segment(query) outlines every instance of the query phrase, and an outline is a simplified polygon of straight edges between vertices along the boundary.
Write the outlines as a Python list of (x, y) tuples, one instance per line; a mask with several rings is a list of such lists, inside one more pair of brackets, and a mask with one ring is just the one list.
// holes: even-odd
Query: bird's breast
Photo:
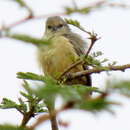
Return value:
[[(68, 66), (73, 63), (78, 59), (78, 56), (75, 51), (72, 44), (68, 42), (70, 41), (69, 40), (62, 36), (58, 36), (60, 37), (56, 37), (52, 39), (51, 44), (42, 49), (39, 49), (38, 58), (38, 60), (42, 69), (46, 75), (52, 76), (53, 78), (57, 79)], [(78, 69), (76, 68), (71, 71), (77, 71), (81, 70), (81, 67), (78, 67)]]

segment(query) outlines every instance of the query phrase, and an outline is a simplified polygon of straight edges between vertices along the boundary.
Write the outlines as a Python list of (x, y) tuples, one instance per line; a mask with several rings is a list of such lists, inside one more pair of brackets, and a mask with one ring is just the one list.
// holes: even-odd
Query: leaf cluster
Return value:
[[(91, 66), (93, 68), (101, 69), (102, 68), (107, 71), (108, 70), (109, 70), (109, 66), (113, 66), (118, 62), (114, 61), (111, 63), (110, 64), (109, 59), (105, 58), (99, 58), (104, 54), (100, 51), (95, 52), (91, 53), (88, 57), (87, 55), (87, 59), (86, 57), (83, 57), (85, 62), (89, 65), (87, 66)], [(104, 66), (108, 66), (108, 67), (104, 67)]]
[(89, 7), (82, 8), (78, 9), (76, 8), (67, 7), (63, 8), (65, 9), (65, 14), (69, 15), (74, 13), (87, 14), (91, 12), (91, 8)]
[(41, 112), (46, 112), (46, 108), (45, 110), (43, 106), (45, 106), (43, 101), (40, 100), (42, 99), (40, 99), (35, 95), (34, 95), (32, 90), (29, 85), (27, 81), (24, 81), (23, 86), (23, 87), (25, 90), (25, 92), (21, 91), (20, 93), (23, 98), (19, 97), (21, 98), (18, 98), (18, 101), (20, 102), (16, 103), (16, 102), (11, 100), (7, 98), (3, 98), (3, 102), (2, 100), (0, 107), (2, 109), (8, 109), (13, 108), (17, 110), (23, 115), (25, 115), (30, 112), (30, 111), (33, 107), (33, 115), (34, 117), (36, 113), (37, 114)]
[[(88, 95), (91, 93), (94, 92), (101, 94), (103, 93), (97, 88), (93, 87), (87, 87), (83, 85), (68, 85), (60, 84), (55, 80), (49, 77), (44, 77), (44, 84), (36, 87), (38, 88), (34, 90), (32, 89), (31, 89), (36, 96), (40, 99), (42, 99), (46, 101), (46, 102), (50, 102), (50, 103), (59, 96), (61, 97), (64, 104), (66, 104), (68, 102), (74, 102), (74, 106), (71, 108), (78, 108), (91, 111), (92, 113), (94, 108), (95, 111), (97, 109), (98, 112), (99, 108), (99, 107), (100, 106), (100, 110), (105, 109), (105, 105), (107, 109), (107, 105), (109, 106), (110, 104), (104, 97), (104, 107), (103, 105), (102, 106), (100, 105), (99, 106), (97, 105), (97, 108), (94, 104), (100, 104), (101, 102), (102, 101), (102, 105), (103, 104), (103, 102), (102, 100), (97, 100), (96, 101), (97, 96), (96, 98), (92, 98)], [(29, 80), (28, 74), (29, 73), (18, 73), (18, 77), (23, 78), (28, 78)], [(32, 79), (34, 80), (38, 79), (39, 75), (33, 74), (31, 75), (36, 75), (32, 78), (31, 76), (31, 81)], [(82, 105), (85, 104), (88, 103), (89, 105)], [(90, 109), (90, 105), (92, 107), (93, 109)], [(80, 106), (81, 104), (81, 108)]]

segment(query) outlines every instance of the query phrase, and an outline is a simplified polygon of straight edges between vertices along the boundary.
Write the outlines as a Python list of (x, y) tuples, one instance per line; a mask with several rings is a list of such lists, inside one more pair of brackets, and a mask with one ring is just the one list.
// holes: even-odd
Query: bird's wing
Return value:
[[(70, 42), (73, 46), (78, 56), (79, 55), (80, 56), (85, 54), (85, 48), (86, 44), (85, 41), (82, 40), (80, 36), (74, 33), (70, 33), (68, 34), (64, 34), (64, 36), (68, 39), (69, 39)], [(86, 85), (88, 86), (92, 86), (92, 80), (90, 75), (86, 75), (87, 82)], [(84, 70), (85, 70), (89, 69), (86, 63), (85, 65), (83, 65)]]
[(73, 46), (77, 54), (77, 55), (81, 56), (81, 55), (85, 54), (85, 47), (86, 43), (82, 40), (80, 36), (74, 33), (70, 33), (68, 34), (64, 34), (64, 38), (65, 36), (70, 42)]

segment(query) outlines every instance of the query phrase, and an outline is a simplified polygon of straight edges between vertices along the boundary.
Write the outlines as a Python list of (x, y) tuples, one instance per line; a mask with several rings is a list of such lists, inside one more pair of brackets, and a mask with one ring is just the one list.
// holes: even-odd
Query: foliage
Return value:
[[(101, 90), (95, 87), (91, 87), (82, 85), (66, 85), (58, 82), (50, 77), (45, 77), (41, 75), (35, 74), (31, 72), (23, 73), (25, 72), (18, 72), (17, 74), (17, 78), (23, 79), (23, 83), (22, 85), (24, 89), (24, 91), (20, 91), (21, 96), (22, 97), (18, 98), (18, 102), (12, 100), (7, 98), (3, 98), (3, 100), (0, 105), (1, 110), (2, 109), (15, 109), (22, 114), (23, 118), (21, 123), (19, 126), (15, 126), (8, 124), (1, 124), (0, 127), (1, 130), (27, 130), (26, 126), (30, 119), (34, 117), (40, 113), (49, 113), (49, 110), (47, 106), (49, 104), (54, 104), (57, 98), (60, 97), (62, 100), (62, 106), (59, 111), (55, 109), (53, 113), (56, 115), (58, 112), (62, 112), (62, 110), (71, 109), (75, 109), (82, 110), (96, 114), (95, 113), (103, 111), (111, 111), (113, 105), (117, 105), (120, 103), (113, 101), (112, 102), (109, 98), (112, 92), (113, 93), (117, 93), (122, 94), (128, 97), (130, 97), (130, 81), (126, 81), (110, 82), (106, 84), (106, 89), (105, 91), (101, 91)], [(24, 0), (12, 0), (10, 1), (16, 2), (19, 6), (24, 8), (28, 11), (29, 15), (20, 21), (19, 21), (14, 24), (12, 24), (8, 27), (3, 27), (0, 31), (0, 37), (6, 37), (22, 41), (26, 43), (31, 43), (37, 46), (41, 45), (42, 44), (46, 45), (50, 43), (50, 41), (48, 40), (36, 38), (33, 37), (28, 35), (16, 33), (11, 32), (10, 29), (15, 26), (19, 24), (26, 22), (24, 21), (35, 19), (40, 17), (34, 17), (34, 13)], [(115, 66), (116, 62), (109, 63), (109, 60), (105, 58), (101, 58), (99, 57), (103, 55), (103, 53), (99, 51), (98, 52), (94, 52), (86, 56), (81, 57), (86, 64), (91, 68), (100, 69), (102, 68), (105, 72), (110, 70), (110, 66)], [(93, 11), (93, 9), (99, 8), (103, 7), (104, 3), (105, 2), (99, 2), (92, 6), (88, 6), (80, 8), (76, 6), (74, 8), (68, 7), (64, 7), (65, 11), (64, 14), (71, 15), (69, 14), (77, 13), (84, 14), (88, 14)], [(77, 20), (68, 19), (64, 19), (67, 23), (76, 27), (88, 34), (89, 34), (90, 38), (89, 38), (93, 43), (93, 40), (97, 40), (95, 33), (92, 33), (88, 31), (86, 31)], [(31, 83), (28, 82), (28, 80), (40, 81), (40, 84), (33, 84), (34, 87), (35, 85), (35, 89), (33, 88)], [(97, 94), (97, 96), (90, 96), (91, 93)], [(108, 65), (104, 67), (105, 63), (106, 64)], [(45, 120), (52, 118), (50, 117)], [(68, 106), (70, 107), (65, 107)]]
[(8, 124), (2, 124), (4, 125), (0, 125), (0, 130), (28, 130), (26, 128), (22, 128), (22, 127), (15, 126)]
[(13, 39), (22, 41), (27, 43), (31, 43), (37, 46), (42, 45), (40, 44), (45, 44), (45, 45), (50, 43), (50, 41), (49, 40), (45, 40), (32, 37), (28, 35), (15, 33), (10, 33), (8, 32), (5, 36)]
[(77, 13), (83, 14), (87, 14), (91, 12), (91, 8), (87, 7), (79, 9), (72, 8), (68, 7), (65, 7), (65, 13), (69, 15), (76, 12)]
[[(23, 120), (25, 119), (26, 115), (27, 115), (31, 112), (32, 112), (31, 115), (32, 115), (26, 123), (33, 117), (42, 112), (47, 112), (47, 108), (48, 109), (46, 105), (53, 102), (58, 98), (56, 97), (60, 97), (62, 98), (62, 102), (64, 105), (70, 103), (70, 102), (74, 104), (68, 109), (74, 109), (85, 110), (93, 113), (94, 112), (98, 112), (104, 110), (108, 111), (110, 106), (117, 104), (112, 101), (110, 101), (105, 97), (107, 97), (107, 93), (104, 97), (104, 92), (100, 91), (98, 88), (92, 87), (88, 87), (81, 85), (68, 85), (60, 84), (55, 80), (49, 77), (45, 77), (32, 73), (29, 72), (25, 73), (20, 72), (17, 77), (21, 78), (19, 79), (23, 79), (34, 80), (39, 81), (40, 78), (41, 84), (36, 86), (36, 90), (31, 87), (33, 85), (29, 84), (26, 80), (24, 80), (23, 85), (25, 92), (21, 91), (20, 93), (24, 98), (25, 99), (21, 98), (18, 99), (19, 103), (17, 103), (9, 99), (5, 98), (3, 100), (0, 106), (1, 109), (7, 109), (14, 108), (20, 112), (23, 116)], [(88, 95), (93, 92), (94, 94), (94, 92), (99, 93), (100, 96), (95, 97), (93, 98)]]
[(128, 80), (110, 80), (112, 81), (108, 81), (107, 86), (106, 86), (111, 93), (112, 93), (113, 90), (116, 92), (121, 94), (127, 97), (130, 97), (130, 81)]

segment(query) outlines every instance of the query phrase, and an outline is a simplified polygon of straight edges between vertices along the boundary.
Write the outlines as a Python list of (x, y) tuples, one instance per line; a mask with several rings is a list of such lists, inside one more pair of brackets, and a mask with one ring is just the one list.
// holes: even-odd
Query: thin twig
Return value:
[(41, 19), (52, 16), (62, 16), (67, 14), (63, 13), (55, 13), (53, 14), (40, 15), (36, 16), (30, 16), (30, 15), (24, 18), (10, 24), (5, 27), (1, 27), (0, 30), (1, 31), (3, 31), (7, 29), (10, 29), (17, 26), (25, 23), (32, 20), (34, 20), (38, 19), (36, 20)]
[(48, 114), (41, 115), (39, 118), (38, 116), (38, 118), (34, 123), (33, 125), (29, 127), (29, 130), (33, 130), (42, 123), (46, 121), (47, 120), (51, 119), (52, 116), (55, 116), (59, 113), (63, 111), (73, 107), (74, 103), (75, 102), (68, 102), (68, 103), (59, 109), (58, 110), (54, 110), (52, 113), (52, 115)]
[(98, 73), (109, 71), (125, 71), (126, 69), (130, 69), (130, 64), (125, 64), (127, 65), (115, 66), (105, 66), (101, 68), (96, 68), (96, 67), (92, 69), (82, 71), (74, 73), (70, 73), (69, 75), (70, 76), (65, 78), (69, 79), (73, 79), (79, 77), (84, 76), (89, 74)]
[(83, 64), (85, 62), (81, 59), (79, 60), (67, 67), (63, 73), (62, 73), (58, 79), (58, 80), (62, 79), (63, 76), (67, 74), (65, 73), (67, 73), (72, 69), (78, 65), (81, 64)]
[[(22, 127), (25, 127), (32, 117), (35, 117), (36, 113), (35, 115), (35, 107), (32, 102), (29, 102), (29, 111), (24, 113), (23, 114), (23, 118), (21, 124)], [(37, 100), (37, 104), (39, 101), (41, 100)]]
[(127, 5), (123, 3), (109, 3), (108, 5), (111, 7), (116, 7), (129, 8), (130, 10), (130, 5)]
[(88, 49), (85, 55), (85, 58), (87, 58), (90, 52), (96, 41), (100, 39), (101, 38), (97, 38), (97, 34), (95, 33), (90, 33), (90, 38), (89, 38), (91, 41), (90, 47)]
[(34, 111), (34, 107), (31, 107), (30, 111), (26, 113), (23, 114), (23, 117), (21, 125), (23, 127), (25, 127), (28, 122), (31, 118), (35, 116)]
[[(33, 14), (31, 9), (26, 5), (26, 9), (28, 10), (29, 14), (28, 16), (24, 18), (12, 23), (8, 25), (6, 26), (8, 27), (4, 27), (0, 28), (0, 31), (4, 31), (6, 29), (10, 29), (14, 27), (22, 24), (27, 22), (31, 20), (42, 19), (47, 17), (56, 16), (62, 16), (67, 15), (66, 12), (56, 13), (52, 14), (48, 14), (44, 15), (45, 14), (42, 15), (34, 16), (34, 14)], [(106, 3), (106, 0), (102, 0), (91, 4), (86, 7), (81, 7), (83, 8), (87, 8), (88, 6), (88, 8), (101, 6), (102, 4)], [(130, 6), (123, 4), (109, 3), (106, 5), (111, 6), (115, 6), (127, 8), (130, 8)], [(88, 33), (90, 32), (85, 31)], [(82, 31), (82, 28), (81, 29)]]
[(50, 117), (51, 127), (52, 130), (58, 130), (58, 124), (56, 118), (56, 114), (52, 113), (55, 111), (54, 104), (54, 102), (52, 107), (51, 105), (51, 108), (49, 104), (48, 106), (46, 102), (47, 109), (48, 107), (48, 112)]

